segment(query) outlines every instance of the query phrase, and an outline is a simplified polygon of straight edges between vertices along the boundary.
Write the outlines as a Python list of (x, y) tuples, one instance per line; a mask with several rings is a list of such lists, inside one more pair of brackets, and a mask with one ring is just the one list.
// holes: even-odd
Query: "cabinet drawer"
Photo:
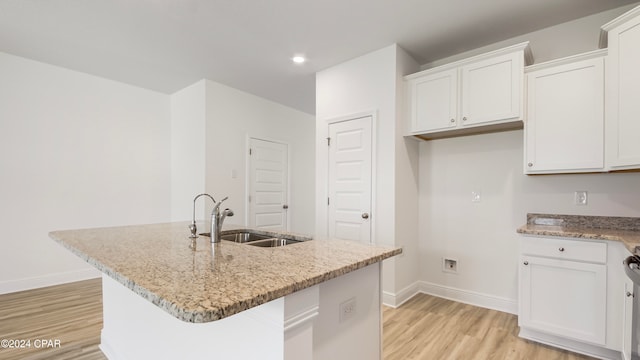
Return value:
[(603, 242), (584, 241), (580, 241), (564, 239), (537, 237), (523, 237), (521, 240), (521, 253), (525, 255), (531, 255), (570, 260), (598, 263), (606, 263), (607, 257), (607, 244)]

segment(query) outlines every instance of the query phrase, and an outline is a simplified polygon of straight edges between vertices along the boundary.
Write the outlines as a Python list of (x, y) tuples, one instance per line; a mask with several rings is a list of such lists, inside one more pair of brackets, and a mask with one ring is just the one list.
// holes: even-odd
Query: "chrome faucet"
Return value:
[(221, 238), (221, 233), (223, 222), (228, 215), (230, 217), (234, 215), (233, 211), (228, 208), (220, 211), (220, 205), (229, 197), (225, 197), (219, 202), (215, 203), (211, 216), (211, 242), (216, 243), (220, 242)]
[(189, 227), (191, 234), (189, 237), (193, 239), (197, 238), (197, 228), (195, 218), (195, 207), (196, 201), (199, 197), (204, 196), (206, 196), (212, 200), (214, 204), (216, 203), (215, 199), (210, 195), (205, 193), (204, 193), (197, 195), (193, 200), (193, 211), (192, 222), (190, 226)]

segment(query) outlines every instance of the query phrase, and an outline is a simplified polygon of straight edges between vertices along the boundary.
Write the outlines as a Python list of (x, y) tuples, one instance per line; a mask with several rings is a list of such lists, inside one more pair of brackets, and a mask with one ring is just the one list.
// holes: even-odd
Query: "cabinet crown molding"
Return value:
[(524, 72), (528, 73), (548, 68), (590, 59), (602, 57), (606, 56), (609, 50), (605, 48), (603, 49), (599, 49), (579, 54), (569, 56), (562, 58), (552, 60), (537, 64), (530, 65), (524, 68)]
[(438, 72), (463, 66), (472, 63), (502, 55), (519, 51), (523, 51), (524, 55), (524, 64), (529, 65), (533, 63), (533, 57), (530, 46), (528, 41), (496, 50), (471, 57), (450, 63), (425, 70), (405, 76), (404, 79), (407, 80)]
[(608, 32), (611, 30), (640, 15), (640, 6), (637, 6), (609, 22), (601, 26), (600, 36), (599, 41), (599, 48), (608, 48)]

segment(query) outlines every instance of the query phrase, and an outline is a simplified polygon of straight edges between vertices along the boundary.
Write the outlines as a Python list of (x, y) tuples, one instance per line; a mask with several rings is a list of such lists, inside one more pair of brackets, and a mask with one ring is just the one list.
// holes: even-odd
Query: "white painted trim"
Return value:
[(316, 317), (319, 315), (319, 306), (315, 306), (288, 318), (284, 322), (284, 332), (288, 331), (311, 322)]
[(419, 293), (422, 293), (475, 306), (518, 315), (518, 305), (516, 300), (476, 292), (467, 290), (444, 286), (424, 281), (417, 281), (401, 290), (396, 294), (388, 292), (383, 292), (384, 304), (391, 307), (398, 307)]
[(402, 289), (397, 293), (393, 293), (386, 291), (383, 292), (383, 304), (390, 307), (395, 308), (399, 307), (414, 296), (421, 292), (419, 286), (419, 282), (414, 282), (414, 283)]
[[(244, 197), (245, 207), (245, 216), (244, 226), (249, 226), (249, 217), (250, 211), (249, 207), (250, 205), (248, 200), (250, 189), (250, 163), (251, 159), (249, 152), (251, 145), (251, 139), (253, 139), (270, 142), (281, 144), (287, 146), (287, 189), (286, 200), (289, 205), (291, 204), (291, 176), (292, 152), (293, 152), (291, 144), (283, 140), (275, 139), (267, 137), (260, 137), (252, 136), (247, 133), (245, 139), (245, 193)], [(286, 211), (286, 227), (285, 231), (290, 231), (291, 225), (291, 211)]]
[[(377, 135), (378, 121), (377, 110), (369, 110), (331, 118), (324, 120), (325, 138), (329, 133), (329, 127), (331, 124), (359, 119), (367, 117), (371, 117), (371, 212), (372, 214), (370, 224), (371, 224), (370, 239), (370, 244), (376, 244), (376, 228), (377, 210), (376, 203), (377, 183), (376, 179), (377, 167)], [(329, 165), (328, 146), (327, 151), (325, 170), (326, 179), (324, 190), (325, 194), (324, 198), (327, 199), (329, 192), (329, 181), (328, 177), (330, 163)], [(328, 211), (328, 207), (324, 206), (325, 218), (325, 234), (329, 234)]]
[(558, 66), (596, 58), (600, 58), (605, 57), (608, 53), (608, 49), (604, 48), (587, 52), (558, 59), (556, 59), (524, 67), (524, 72), (525, 74), (536, 71)]
[(86, 268), (88, 269), (73, 271), (49, 274), (42, 276), (0, 282), (0, 294), (4, 294), (27, 290), (45, 287), (62, 284), (97, 278), (101, 277), (101, 273), (97, 270), (93, 268)]
[(582, 354), (601, 359), (606, 359), (617, 360), (622, 358), (622, 354), (618, 351), (569, 339), (563, 338), (524, 328), (520, 328), (519, 337), (558, 348), (563, 349)]

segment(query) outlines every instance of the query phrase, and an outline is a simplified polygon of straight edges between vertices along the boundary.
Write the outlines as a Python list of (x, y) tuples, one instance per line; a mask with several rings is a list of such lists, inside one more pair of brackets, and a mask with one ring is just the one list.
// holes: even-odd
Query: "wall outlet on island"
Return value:
[(446, 272), (453, 273), (457, 273), (457, 263), (458, 263), (457, 259), (447, 258), (443, 258), (443, 271)]
[(574, 195), (574, 199), (575, 205), (587, 205), (588, 193), (587, 191), (575, 191)]
[(339, 322), (341, 323), (355, 316), (356, 310), (356, 298), (354, 297), (340, 303), (339, 308)]

